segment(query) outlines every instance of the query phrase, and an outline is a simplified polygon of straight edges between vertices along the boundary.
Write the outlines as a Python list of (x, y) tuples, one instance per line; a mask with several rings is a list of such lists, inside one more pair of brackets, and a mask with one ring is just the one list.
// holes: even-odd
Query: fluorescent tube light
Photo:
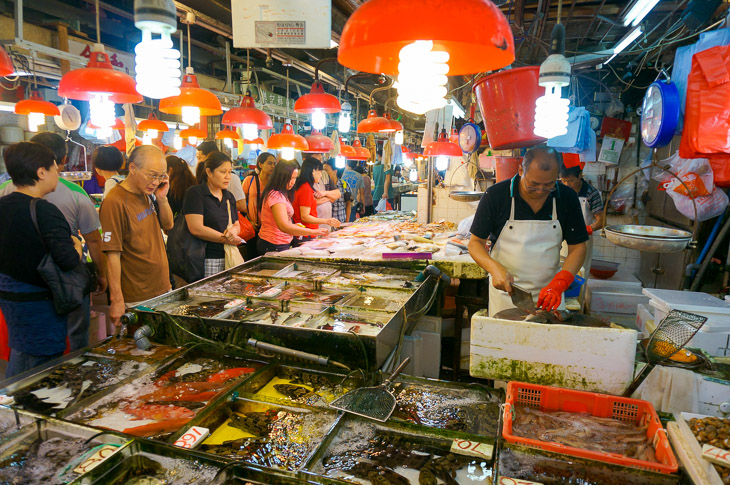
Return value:
[(624, 26), (628, 26), (630, 23), (632, 27), (636, 27), (656, 5), (660, 0), (638, 0), (624, 18), (623, 23)]
[(637, 27), (634, 29), (621, 39), (613, 49), (614, 57), (620, 53), (633, 42), (643, 33), (641, 27)]

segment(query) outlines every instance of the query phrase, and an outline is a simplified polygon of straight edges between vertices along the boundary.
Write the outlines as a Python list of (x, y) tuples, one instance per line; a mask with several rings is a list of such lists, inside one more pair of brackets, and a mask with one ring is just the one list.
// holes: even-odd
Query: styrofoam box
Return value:
[(608, 292), (642, 294), (642, 287), (641, 282), (637, 281), (633, 282), (634, 281), (606, 280), (589, 278), (587, 283), (592, 292), (599, 291)]
[(652, 307), (640, 303), (637, 307), (636, 323), (637, 327), (641, 332), (645, 332), (646, 322), (654, 319), (652, 312)]
[(641, 294), (631, 293), (622, 293), (599, 291), (595, 291), (591, 288), (591, 298), (590, 309), (591, 313), (614, 313), (621, 314), (636, 315), (638, 304), (648, 304), (649, 298)]
[(673, 309), (704, 316), (708, 318), (701, 330), (705, 332), (730, 332), (730, 303), (726, 302), (706, 293), (644, 288), (643, 293), (651, 299), (649, 303), (654, 309), (655, 320), (657, 324)]
[[(730, 356), (730, 332), (716, 331), (703, 331), (701, 328), (688, 343), (685, 347), (694, 348), (698, 348), (702, 349), (712, 356), (717, 357), (725, 357)], [(659, 322), (659, 320), (655, 320), (655, 322)]]

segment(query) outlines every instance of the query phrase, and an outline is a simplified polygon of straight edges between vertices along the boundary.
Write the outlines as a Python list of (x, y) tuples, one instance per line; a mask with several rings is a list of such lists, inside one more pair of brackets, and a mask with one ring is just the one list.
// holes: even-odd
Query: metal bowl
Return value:
[(481, 198), (484, 192), (472, 191), (452, 191), (448, 193), (450, 198), (458, 201), (467, 202), (479, 201)]
[(692, 240), (692, 234), (687, 231), (680, 230), (655, 226), (637, 225), (613, 225), (605, 228), (605, 235), (609, 241), (616, 245), (641, 251), (659, 253), (668, 253), (681, 251), (688, 248)]

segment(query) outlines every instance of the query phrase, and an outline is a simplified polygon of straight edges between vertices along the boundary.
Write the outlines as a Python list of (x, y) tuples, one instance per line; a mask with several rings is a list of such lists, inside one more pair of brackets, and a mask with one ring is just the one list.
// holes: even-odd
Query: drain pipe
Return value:
[(725, 222), (723, 226), (712, 245), (700, 267), (694, 279), (690, 288), (690, 291), (697, 291), (701, 283), (702, 278), (708, 267), (718, 248), (730, 231), (730, 217)]

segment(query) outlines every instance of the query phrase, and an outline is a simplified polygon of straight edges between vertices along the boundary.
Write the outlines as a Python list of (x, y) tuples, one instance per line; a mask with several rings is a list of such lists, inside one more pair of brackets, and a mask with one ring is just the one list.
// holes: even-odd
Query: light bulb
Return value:
[(436, 157), (436, 162), (435, 166), (437, 171), (444, 171), (448, 169), (449, 165), (449, 157), (442, 155)]
[(43, 113), (31, 112), (27, 114), (28, 120), (28, 130), (32, 132), (37, 132), (39, 126), (45, 124), (45, 116)]
[(149, 138), (156, 139), (158, 135), (158, 133), (159, 133), (157, 129), (151, 129), (147, 130), (147, 134), (151, 137)]
[(197, 145), (198, 139), (196, 136), (191, 136), (187, 138), (189, 139), (188, 140), (191, 145)]
[(247, 140), (252, 140), (258, 137), (258, 130), (256, 124), (243, 124), (242, 126), (243, 138)]
[(552, 84), (545, 87), (546, 94), (536, 100), (536, 104), (533, 134), (545, 138), (551, 138), (563, 135), (567, 133), (568, 120), (569, 116), (569, 100), (561, 97), (561, 87)]
[(142, 143), (144, 145), (152, 145), (152, 138), (148, 130), (143, 136)]
[(449, 59), (449, 52), (437, 51), (432, 51), (433, 41), (418, 40), (400, 49), (399, 57), (398, 92), (397, 104), (404, 110), (418, 114), (423, 114), (430, 110), (442, 108), (446, 103), (447, 87), (449, 67), (447, 63)]
[(323, 130), (326, 126), (327, 120), (326, 115), (321, 109), (316, 109), (312, 114), (312, 128), (316, 130)]
[(106, 127), (104, 128), (100, 128), (96, 130), (96, 135), (95, 133), (96, 138), (101, 139), (106, 139), (111, 137), (112, 133), (112, 129), (110, 127)]
[(341, 169), (345, 168), (346, 164), (346, 160), (344, 156), (340, 155), (335, 158), (335, 167), (339, 169)]
[(400, 130), (395, 133), (394, 142), (397, 145), (402, 145), (404, 141), (404, 135), (402, 130)]
[(114, 104), (109, 98), (109, 93), (92, 93), (92, 96), (89, 102), (90, 112), (90, 120), (92, 124), (99, 128), (104, 128), (111, 127), (116, 123), (116, 118)]
[(180, 135), (175, 133), (173, 141), (173, 146), (176, 151), (182, 149), (183, 147), (183, 141), (182, 137), (178, 136)]
[(195, 125), (199, 123), (201, 114), (199, 107), (193, 106), (183, 106), (181, 112), (182, 110), (182, 121), (189, 125)]
[(173, 48), (170, 32), (166, 30), (160, 34), (160, 38), (152, 39), (153, 32), (147, 28), (142, 28), (142, 40), (135, 48), (135, 55), (136, 88), (138, 92), (144, 96), (155, 99), (160, 99), (180, 94), (181, 77), (180, 62), (180, 51)]
[(340, 113), (338, 127), (340, 133), (348, 133), (350, 129), (351, 122), (350, 113), (349, 111), (343, 111)]
[(407, 155), (404, 154), (403, 159), (404, 166), (409, 167), (413, 165), (413, 161), (411, 157)]
[(234, 147), (233, 146), (233, 140), (229, 138), (225, 138), (224, 141), (224, 145), (230, 148)]
[(418, 172), (416, 169), (412, 169), (409, 173), (409, 180), (412, 182), (417, 182), (418, 180)]
[(281, 158), (285, 160), (293, 160), (295, 156), (295, 152), (294, 148), (290, 147), (285, 147), (281, 149)]

